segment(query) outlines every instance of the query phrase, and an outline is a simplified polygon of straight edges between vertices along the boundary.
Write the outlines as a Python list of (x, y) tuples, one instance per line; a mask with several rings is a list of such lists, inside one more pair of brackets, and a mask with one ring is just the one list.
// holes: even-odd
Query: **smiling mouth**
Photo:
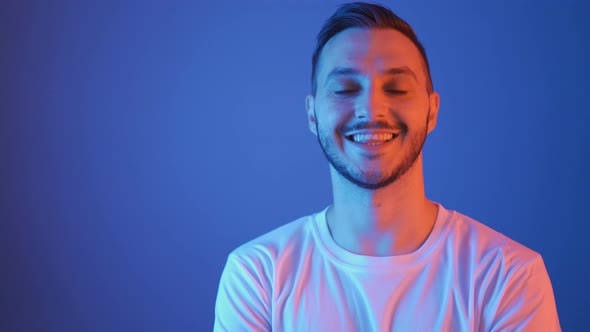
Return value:
[(350, 141), (360, 144), (371, 145), (378, 145), (386, 143), (400, 135), (396, 133), (358, 133), (356, 134), (346, 135), (345, 137)]

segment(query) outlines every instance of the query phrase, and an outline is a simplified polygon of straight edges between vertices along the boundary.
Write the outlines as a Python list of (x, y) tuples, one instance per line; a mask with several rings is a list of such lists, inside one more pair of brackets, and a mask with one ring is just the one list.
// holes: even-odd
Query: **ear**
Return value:
[(317, 136), (317, 121), (315, 115), (315, 100), (314, 96), (310, 95), (309, 94), (306, 98), (306, 107), (308, 122), (308, 127), (311, 132), (315, 135)]
[(428, 129), (428, 133), (430, 133), (436, 127), (438, 115), (438, 112), (440, 104), (440, 97), (438, 93), (436, 92), (432, 92), (429, 97), (429, 110)]

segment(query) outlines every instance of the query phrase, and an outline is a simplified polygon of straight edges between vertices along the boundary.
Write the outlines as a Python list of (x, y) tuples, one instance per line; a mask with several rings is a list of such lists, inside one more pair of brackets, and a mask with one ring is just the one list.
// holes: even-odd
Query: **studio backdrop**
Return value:
[[(284, 0), (218, 1), (31, 1), (2, 0), (0, 6), (0, 331), (208, 331), (213, 328), (214, 304), (219, 278), (229, 252), (243, 243), (292, 220), (325, 208), (332, 201), (328, 165), (313, 134), (307, 128), (304, 99), (310, 91), (311, 57), (317, 31), (341, 1)], [(424, 152), (426, 190), (428, 198), (464, 213), (542, 254), (553, 285), (563, 331), (583, 331), (590, 323), (585, 304), (590, 295), (586, 272), (590, 248), (588, 239), (589, 65), (587, 5), (585, 1), (399, 1), (383, 1), (414, 27), (430, 59), (434, 87), (441, 97), (438, 126), (427, 139)]]

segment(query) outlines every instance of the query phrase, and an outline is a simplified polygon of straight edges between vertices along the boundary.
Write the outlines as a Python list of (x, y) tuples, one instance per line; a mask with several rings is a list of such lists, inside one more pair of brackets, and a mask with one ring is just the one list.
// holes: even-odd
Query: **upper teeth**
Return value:
[(392, 139), (394, 135), (395, 134), (389, 133), (377, 133), (373, 134), (356, 134), (352, 135), (352, 138), (355, 142), (360, 143), (375, 143), (388, 141)]

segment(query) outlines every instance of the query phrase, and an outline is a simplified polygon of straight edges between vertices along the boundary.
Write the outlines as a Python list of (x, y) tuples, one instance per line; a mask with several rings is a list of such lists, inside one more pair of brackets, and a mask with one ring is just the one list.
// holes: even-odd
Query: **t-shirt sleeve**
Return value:
[(495, 304), (493, 314), (489, 318), (486, 331), (498, 332), (503, 331), (514, 331), (525, 332), (544, 331), (548, 332), (561, 331), (552, 288), (550, 280), (541, 256), (537, 254), (532, 259), (509, 276), (505, 283), (498, 300)]
[(270, 282), (263, 266), (254, 260), (240, 257), (233, 252), (228, 258), (221, 277), (216, 301), (214, 329), (215, 332), (228, 331), (234, 332), (245, 331), (253, 332), (264, 331), (271, 331), (270, 316), (270, 293)]

